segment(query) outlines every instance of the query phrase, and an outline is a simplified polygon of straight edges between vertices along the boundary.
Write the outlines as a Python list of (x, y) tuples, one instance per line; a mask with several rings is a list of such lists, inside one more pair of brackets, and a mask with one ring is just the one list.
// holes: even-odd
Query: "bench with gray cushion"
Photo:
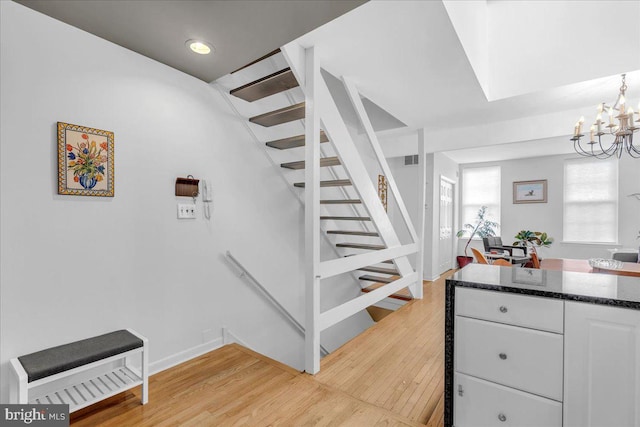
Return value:
[[(46, 349), (12, 359), (11, 363), (17, 380), (12, 399), (13, 403), (69, 404), (71, 412), (142, 384), (142, 404), (148, 403), (147, 339), (131, 330), (119, 330), (110, 333)], [(127, 364), (127, 357), (141, 355), (141, 371)]]

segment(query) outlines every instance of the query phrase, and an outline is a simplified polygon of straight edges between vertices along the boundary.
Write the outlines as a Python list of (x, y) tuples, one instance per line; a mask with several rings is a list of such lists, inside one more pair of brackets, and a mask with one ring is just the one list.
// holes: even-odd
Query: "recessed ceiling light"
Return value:
[(186, 46), (192, 51), (198, 54), (204, 55), (209, 54), (215, 50), (212, 45), (206, 42), (199, 40), (190, 39), (185, 42)]

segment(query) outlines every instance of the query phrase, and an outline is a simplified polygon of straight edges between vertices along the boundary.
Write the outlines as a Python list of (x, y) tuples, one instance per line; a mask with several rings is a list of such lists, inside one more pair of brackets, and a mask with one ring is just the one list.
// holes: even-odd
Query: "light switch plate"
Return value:
[(178, 219), (194, 219), (196, 218), (195, 211), (196, 205), (194, 204), (178, 204)]

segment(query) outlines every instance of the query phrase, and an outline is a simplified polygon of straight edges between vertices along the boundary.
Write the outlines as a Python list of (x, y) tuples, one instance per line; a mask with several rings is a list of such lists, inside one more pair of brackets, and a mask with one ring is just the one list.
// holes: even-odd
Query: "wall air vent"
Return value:
[(413, 155), (405, 156), (404, 166), (405, 165), (417, 165), (418, 163), (419, 156), (416, 154), (417, 155)]

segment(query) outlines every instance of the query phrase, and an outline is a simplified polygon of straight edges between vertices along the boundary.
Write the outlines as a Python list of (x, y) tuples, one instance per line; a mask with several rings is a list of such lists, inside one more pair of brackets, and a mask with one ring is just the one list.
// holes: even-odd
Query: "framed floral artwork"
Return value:
[(58, 194), (85, 196), (93, 196), (114, 197), (114, 132), (59, 122), (57, 126), (58, 150)]

